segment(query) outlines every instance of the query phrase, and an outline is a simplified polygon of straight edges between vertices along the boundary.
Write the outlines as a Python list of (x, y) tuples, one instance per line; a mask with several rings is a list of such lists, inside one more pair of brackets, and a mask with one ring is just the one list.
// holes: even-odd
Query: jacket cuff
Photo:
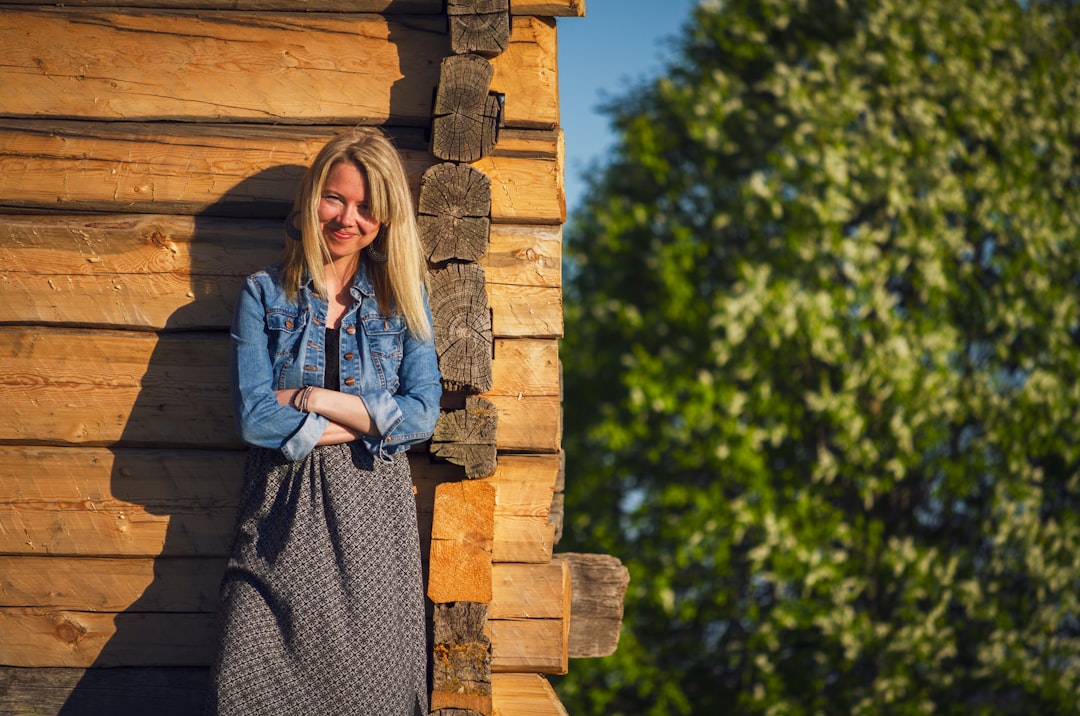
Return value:
[(291, 461), (298, 461), (307, 456), (316, 445), (329, 424), (329, 420), (323, 416), (313, 413), (308, 413), (298, 429), (286, 440), (281, 449), (284, 456)]
[(375, 429), (380, 436), (384, 437), (390, 434), (404, 418), (403, 413), (391, 394), (385, 390), (376, 390), (360, 395), (374, 424)]

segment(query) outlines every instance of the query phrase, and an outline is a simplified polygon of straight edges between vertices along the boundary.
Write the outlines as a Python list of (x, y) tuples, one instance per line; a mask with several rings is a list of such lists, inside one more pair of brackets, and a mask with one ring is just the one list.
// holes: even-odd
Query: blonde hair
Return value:
[(318, 209), (325, 183), (332, 167), (341, 162), (353, 162), (366, 178), (369, 205), (372, 215), (382, 226), (371, 247), (388, 258), (385, 262), (372, 261), (365, 250), (359, 259), (366, 263), (382, 315), (401, 315), (414, 336), (422, 340), (431, 339), (432, 329), (425, 310), (423, 291), (427, 278), (427, 268), (417, 227), (412, 196), (400, 154), (382, 132), (376, 128), (362, 127), (344, 132), (334, 137), (322, 148), (305, 174), (295, 199), (289, 221), (295, 220), (301, 239), (287, 238), (283, 259), (283, 283), (289, 298), (294, 301), (307, 273), (319, 295), (328, 296), (323, 267), (331, 258), (319, 226)]

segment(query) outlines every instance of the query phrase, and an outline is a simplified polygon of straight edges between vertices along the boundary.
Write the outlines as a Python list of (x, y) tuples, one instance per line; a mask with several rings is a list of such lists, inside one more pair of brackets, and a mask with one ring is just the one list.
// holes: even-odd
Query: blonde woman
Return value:
[(335, 137), (322, 149), (305, 175), (286, 225), (284, 260), (249, 277), (241, 290), (232, 331), (232, 396), (242, 438), (251, 446), (245, 465), (245, 483), (235, 540), (222, 585), (220, 649), (213, 671), (208, 712), (226, 714), (368, 714), (412, 716), (427, 713), (425, 622), (417, 523), (406, 447), (431, 437), (439, 409), (441, 385), (425, 288), (426, 267), (418, 237), (411, 195), (399, 153), (377, 129), (359, 129)]

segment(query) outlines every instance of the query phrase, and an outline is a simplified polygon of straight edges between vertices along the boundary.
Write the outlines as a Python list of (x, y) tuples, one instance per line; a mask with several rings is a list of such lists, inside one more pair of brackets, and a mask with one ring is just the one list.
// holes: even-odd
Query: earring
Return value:
[(388, 260), (388, 256), (374, 247), (374, 244), (371, 244), (366, 247), (365, 252), (370, 260), (377, 263), (386, 263)]
[(292, 210), (285, 219), (285, 231), (287, 236), (291, 239), (297, 241), (302, 241), (302, 231), (296, 226), (295, 221), (299, 214), (298, 210)]

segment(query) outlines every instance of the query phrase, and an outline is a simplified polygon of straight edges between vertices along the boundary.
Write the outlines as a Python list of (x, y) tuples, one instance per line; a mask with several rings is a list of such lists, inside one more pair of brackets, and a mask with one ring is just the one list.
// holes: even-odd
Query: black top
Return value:
[(326, 330), (326, 339), (325, 343), (326, 357), (326, 369), (324, 379), (324, 388), (335, 390), (340, 390), (340, 328), (328, 328)]

